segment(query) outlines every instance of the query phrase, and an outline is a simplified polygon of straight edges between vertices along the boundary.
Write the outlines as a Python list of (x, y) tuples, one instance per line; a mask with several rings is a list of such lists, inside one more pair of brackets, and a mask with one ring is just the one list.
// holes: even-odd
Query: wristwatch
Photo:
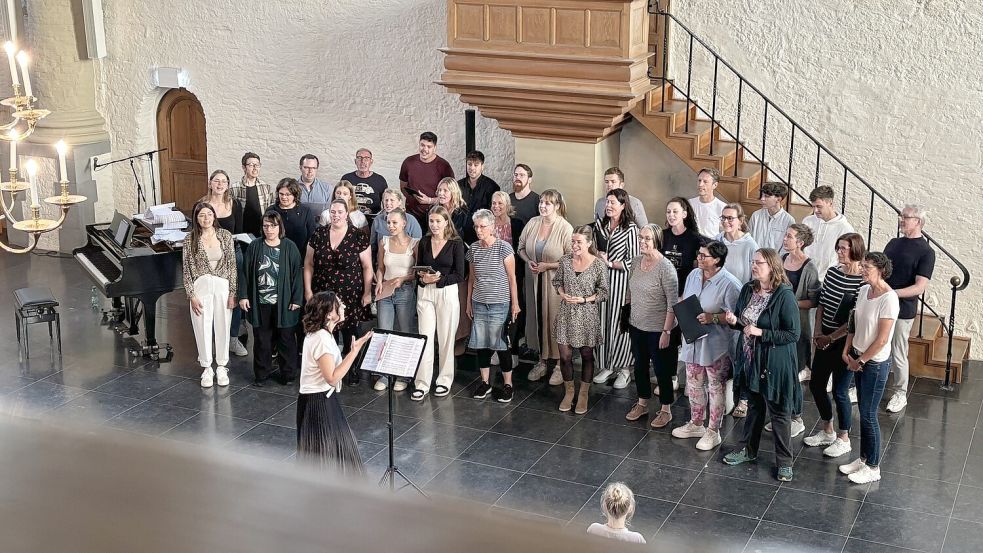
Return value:
[(715, 313), (716, 314), (713, 314), (712, 320), (713, 324), (719, 324), (719, 315)]

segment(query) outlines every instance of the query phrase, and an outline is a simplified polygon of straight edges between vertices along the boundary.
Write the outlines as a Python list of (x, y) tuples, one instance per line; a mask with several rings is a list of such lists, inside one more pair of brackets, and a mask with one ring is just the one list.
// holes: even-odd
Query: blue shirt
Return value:
[[(383, 236), (389, 236), (385, 212), (380, 212), (374, 219), (372, 223), (370, 237), (371, 244), (375, 245)], [(423, 237), (422, 229), (414, 216), (407, 214), (405, 231), (411, 238), (419, 240)]]
[[(684, 299), (693, 295), (697, 296), (705, 313), (719, 313), (722, 320), (724, 309), (734, 312), (742, 284), (724, 267), (704, 284), (702, 270), (698, 268), (691, 271), (686, 279), (685, 288), (679, 299)], [(691, 344), (683, 343), (680, 359), (685, 362), (708, 367), (725, 355), (731, 355), (736, 347), (738, 334), (725, 324), (711, 324), (709, 334)]]
[(319, 217), (324, 210), (327, 209), (331, 201), (334, 187), (335, 186), (319, 179), (315, 178), (309, 191), (300, 178), (297, 179), (301, 189), (300, 203), (306, 205)]

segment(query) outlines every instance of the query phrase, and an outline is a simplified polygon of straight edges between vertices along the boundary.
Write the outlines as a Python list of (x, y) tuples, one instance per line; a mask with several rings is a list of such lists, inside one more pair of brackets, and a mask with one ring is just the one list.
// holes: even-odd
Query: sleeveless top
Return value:
[(414, 264), (414, 249), (417, 239), (411, 239), (405, 253), (394, 253), (389, 250), (389, 243), (392, 238), (391, 236), (386, 236), (381, 239), (384, 250), (384, 260), (385, 270), (383, 278), (387, 280), (398, 277), (407, 276), (411, 271), (411, 269)]

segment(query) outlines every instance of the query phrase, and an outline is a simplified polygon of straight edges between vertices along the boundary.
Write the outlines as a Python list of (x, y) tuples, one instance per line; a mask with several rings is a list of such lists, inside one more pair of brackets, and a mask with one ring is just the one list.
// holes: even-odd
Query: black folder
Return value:
[(709, 325), (704, 325), (697, 320), (697, 316), (704, 312), (697, 296), (693, 294), (683, 299), (673, 307), (674, 314), (680, 328), (683, 337), (686, 342), (690, 344), (709, 334)]

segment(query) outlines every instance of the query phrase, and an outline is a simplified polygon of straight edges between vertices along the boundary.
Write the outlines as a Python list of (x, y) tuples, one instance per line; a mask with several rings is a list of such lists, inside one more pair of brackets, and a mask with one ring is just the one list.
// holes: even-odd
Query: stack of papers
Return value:
[(187, 227), (187, 219), (182, 212), (174, 210), (175, 202), (152, 206), (143, 214), (143, 218), (146, 223), (153, 225), (162, 225), (166, 229), (182, 229)]
[(182, 242), (186, 237), (188, 233), (179, 229), (169, 229), (167, 227), (156, 229), (151, 238), (152, 244), (157, 244), (163, 241), (174, 242)]

